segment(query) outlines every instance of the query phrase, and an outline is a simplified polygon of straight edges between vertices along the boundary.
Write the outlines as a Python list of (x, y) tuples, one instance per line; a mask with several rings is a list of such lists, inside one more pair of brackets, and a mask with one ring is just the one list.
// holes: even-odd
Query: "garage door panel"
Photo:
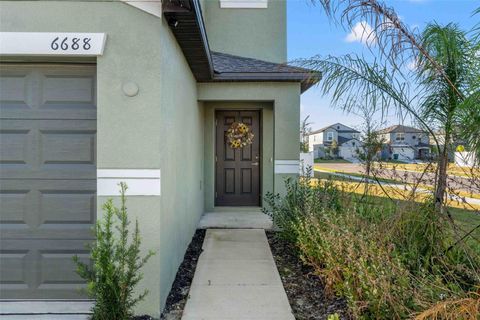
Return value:
[(0, 298), (40, 298), (44, 299), (53, 298), (85, 298), (85, 294), (79, 291), (85, 288), (84, 281), (76, 274), (73, 256), (77, 255), (82, 262), (89, 263), (89, 254), (84, 245), (86, 241), (74, 240), (59, 241), (49, 240), (40, 241), (28, 240), (4, 240), (0, 246), (0, 258), (1, 263), (0, 276), (2, 287)]
[(96, 70), (94, 66), (88, 65), (75, 66), (69, 65), (37, 66), (33, 68), (26, 67), (21, 65), (10, 64), (2, 66), (0, 88), (0, 110), (2, 118), (17, 119), (96, 119)]
[[(28, 288), (28, 280), (26, 276), (27, 257), (30, 250), (0, 250), (0, 274), (2, 286), (5, 285), (11, 288), (20, 289), (24, 289)], [(5, 272), (1, 271), (4, 270)]]
[(33, 89), (29, 81), (31, 81), (27, 71), (21, 72), (10, 73), (6, 70), (0, 70), (0, 100), (1, 106), (0, 110), (2, 113), (11, 111), (15, 112), (19, 111), (23, 113), (27, 110), (30, 110), (33, 104), (31, 100), (29, 102), (29, 97), (33, 97)]
[(31, 238), (38, 239), (93, 239), (91, 227), (95, 220), (96, 212), (96, 180), (27, 180), (9, 179), (2, 181), (0, 188), (0, 223), (1, 239), (27, 239)]
[(76, 224), (91, 224), (94, 222), (95, 212), (95, 192), (82, 190), (73, 190), (69, 191), (61, 190), (51, 190), (41, 192), (41, 203), (40, 216), (41, 214), (43, 224), (65, 224), (69, 223)]
[(42, 147), (40, 160), (43, 165), (50, 164), (74, 164), (72, 165), (80, 164), (95, 165), (95, 131), (77, 130), (43, 130), (40, 132), (41, 136), (41, 145)]
[(26, 129), (9, 130), (5, 130), (1, 129), (0, 132), (0, 164), (7, 164), (26, 165), (28, 161), (27, 157), (29, 148), (30, 138), (29, 136), (30, 130)]
[(96, 67), (87, 65), (54, 65), (2, 64), (0, 70), (0, 264), (0, 298), (13, 299), (84, 299), (85, 295), (79, 290), (85, 287), (83, 280), (76, 274), (72, 256), (77, 255), (87, 263), (89, 254), (84, 244), (93, 242), (92, 226), (95, 222), (96, 216)]
[(42, 93), (43, 102), (41, 107), (44, 108), (50, 106), (62, 106), (66, 112), (73, 111), (72, 108), (67, 108), (71, 105), (79, 107), (82, 109), (87, 108), (95, 108), (94, 101), (94, 76), (78, 76), (46, 75), (43, 80)]
[[(27, 206), (29, 195), (29, 190), (2, 190), (0, 193), (0, 223), (5, 224), (25, 224), (25, 218), (27, 215)], [(2, 185), (4, 184), (2, 181)]]
[(94, 179), (96, 175), (96, 120), (2, 120), (2, 128), (0, 132), (0, 155), (1, 177), (6, 178), (33, 179)]

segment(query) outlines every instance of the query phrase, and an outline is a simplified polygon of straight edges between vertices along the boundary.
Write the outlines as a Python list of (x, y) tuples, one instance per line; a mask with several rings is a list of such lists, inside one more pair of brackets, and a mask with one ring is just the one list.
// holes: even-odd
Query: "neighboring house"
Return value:
[(322, 158), (330, 155), (329, 149), (334, 141), (336, 141), (338, 146), (338, 156), (345, 159), (352, 159), (356, 157), (356, 151), (361, 145), (359, 138), (360, 132), (354, 129), (340, 123), (337, 123), (312, 132), (308, 135), (309, 151), (314, 151), (314, 158)]
[(428, 159), (430, 156), (430, 141), (428, 132), (412, 127), (401, 125), (395, 125), (378, 131), (379, 137), (384, 143), (384, 147), (380, 154), (383, 159), (397, 160), (399, 161), (410, 162), (419, 159)]
[[(284, 65), (286, 59), (286, 2), (274, 0), (239, 1), (227, 0), (177, 0), (172, 1), (84, 1), (0, 1), (0, 8), (0, 77), (0, 140), (1, 252), (0, 299), (31, 299), (64, 300), (84, 299), (81, 279), (75, 274), (72, 256), (89, 257), (84, 242), (93, 240), (90, 230), (107, 198), (118, 195), (118, 182), (125, 181), (128, 185), (128, 206), (130, 214), (139, 221), (143, 239), (143, 250), (153, 250), (157, 253), (142, 270), (144, 277), (138, 290), (148, 289), (149, 293), (136, 312), (159, 317), (178, 268), (202, 214), (223, 206), (262, 206), (262, 198), (267, 192), (282, 193), (284, 177), (299, 175), (298, 133), (300, 114), (300, 95), (319, 79), (305, 70)], [(233, 122), (245, 122), (254, 133), (253, 143), (242, 149), (232, 149), (226, 144), (225, 132)]]
[[(431, 149), (435, 154), (438, 154), (438, 148), (439, 146), (442, 151), (445, 145), (445, 133), (441, 131), (438, 131), (434, 133), (434, 135), (430, 134), (429, 137), (430, 137)], [(454, 162), (455, 162), (457, 157), (456, 157), (455, 153), (459, 145), (463, 145), (466, 143), (461, 139), (460, 139), (454, 135), (450, 140), (448, 153), (448, 157), (449, 161)], [(438, 142), (438, 147), (437, 145)]]

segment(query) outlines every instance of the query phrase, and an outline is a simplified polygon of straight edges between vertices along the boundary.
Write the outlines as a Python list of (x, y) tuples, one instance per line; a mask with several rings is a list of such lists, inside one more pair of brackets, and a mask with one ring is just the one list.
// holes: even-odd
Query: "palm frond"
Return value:
[(308, 59), (300, 59), (294, 62), (303, 67), (322, 72), (322, 81), (318, 84), (323, 94), (331, 96), (332, 106), (340, 108), (348, 112), (354, 111), (361, 106), (368, 106), (373, 110), (381, 113), (383, 118), (393, 111), (398, 114), (407, 113), (424, 126), (433, 135), (432, 131), (420, 112), (415, 106), (417, 100), (421, 99), (425, 93), (418, 87), (413, 88), (409, 79), (397, 69), (391, 68), (376, 61), (370, 63), (358, 55), (351, 54), (339, 57), (329, 56), (325, 58), (318, 56)]

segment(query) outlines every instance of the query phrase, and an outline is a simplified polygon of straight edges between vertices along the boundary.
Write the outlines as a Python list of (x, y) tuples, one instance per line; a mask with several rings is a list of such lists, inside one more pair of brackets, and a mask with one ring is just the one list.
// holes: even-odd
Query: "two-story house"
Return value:
[(428, 132), (412, 127), (401, 125), (395, 125), (378, 131), (379, 136), (385, 144), (380, 156), (384, 159), (388, 159), (409, 162), (419, 159), (427, 159), (430, 155), (430, 140)]
[[(0, 8), (0, 180), (0, 260), (0, 298), (12, 301), (40, 298), (42, 302), (85, 299), (84, 284), (75, 272), (72, 255), (86, 260), (90, 255), (84, 243), (93, 241), (91, 227), (102, 215), (101, 206), (108, 198), (119, 196), (118, 183), (124, 180), (128, 184), (127, 200), (130, 215), (138, 220), (143, 238), (142, 252), (153, 250), (157, 253), (142, 270), (144, 277), (137, 290), (148, 289), (149, 295), (138, 306), (137, 313), (159, 317), (179, 266), (201, 216), (204, 212), (222, 211), (222, 207), (253, 207), (260, 211), (263, 196), (268, 192), (282, 193), (284, 178), (298, 176), (299, 164), (298, 132), (300, 115), (300, 95), (319, 79), (306, 70), (286, 65), (286, 0), (164, 0), (160, 1), (0, 1)], [(251, 135), (245, 145), (238, 143), (225, 133), (245, 123)]]
[[(337, 123), (311, 132), (308, 137), (309, 151), (314, 151), (314, 158), (320, 158), (332, 156), (338, 156), (345, 159), (354, 159), (356, 155), (356, 151), (361, 145), (359, 138), (360, 132), (352, 128), (340, 123)], [(331, 147), (334, 142), (337, 144), (338, 150), (338, 154), (332, 155)]]

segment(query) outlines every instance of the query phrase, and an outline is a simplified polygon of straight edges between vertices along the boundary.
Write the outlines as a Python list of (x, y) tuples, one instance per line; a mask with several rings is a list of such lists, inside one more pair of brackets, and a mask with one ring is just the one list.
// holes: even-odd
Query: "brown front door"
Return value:
[[(216, 181), (215, 206), (260, 206), (260, 115), (259, 111), (216, 111)], [(249, 126), (254, 134), (253, 143), (245, 147), (232, 149), (227, 142), (226, 132), (234, 122), (241, 122)]]

